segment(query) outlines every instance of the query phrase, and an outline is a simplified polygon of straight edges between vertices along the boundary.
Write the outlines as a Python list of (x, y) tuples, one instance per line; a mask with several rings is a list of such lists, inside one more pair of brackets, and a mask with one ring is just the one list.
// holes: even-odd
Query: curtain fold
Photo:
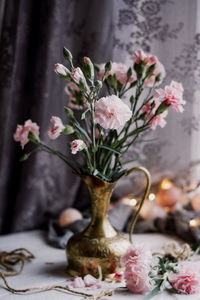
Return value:
[[(0, 123), (1, 129), (0, 168), (0, 233), (36, 228), (46, 223), (49, 218), (57, 215), (62, 209), (75, 205), (81, 209), (89, 205), (89, 198), (84, 186), (80, 185), (80, 179), (72, 173), (71, 169), (56, 157), (41, 152), (34, 155), (27, 161), (23, 163), (18, 162), (22, 152), (19, 145), (13, 141), (13, 134), (17, 124), (21, 124), (27, 119), (37, 122), (40, 127), (41, 137), (46, 143), (50, 142), (47, 136), (47, 131), (50, 126), (49, 120), (53, 114), (67, 120), (62, 108), (67, 102), (67, 98), (64, 92), (64, 82), (57, 77), (53, 70), (54, 64), (58, 62), (64, 63), (61, 47), (65, 46), (75, 52), (75, 60), (80, 63), (80, 56), (90, 55), (96, 60), (103, 61), (112, 55), (112, 11), (113, 1), (84, 1), (38, 0), (6, 0), (0, 46), (0, 100)], [(66, 139), (54, 140), (51, 145), (66, 152)], [(28, 150), (31, 145), (27, 145)]]

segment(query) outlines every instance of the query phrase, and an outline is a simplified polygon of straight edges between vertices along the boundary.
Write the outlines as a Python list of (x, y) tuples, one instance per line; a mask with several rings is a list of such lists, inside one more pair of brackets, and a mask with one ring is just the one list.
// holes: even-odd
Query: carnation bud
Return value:
[(84, 69), (85, 73), (88, 77), (89, 79), (93, 81), (94, 79), (94, 66), (90, 59), (88, 57), (84, 57)]
[(73, 118), (74, 116), (74, 112), (73, 112), (71, 108), (70, 110), (70, 108), (65, 106), (64, 109), (66, 113), (68, 116)]
[(106, 63), (105, 68), (105, 72), (107, 73), (108, 71), (109, 73), (112, 67), (112, 62), (110, 61)]
[(145, 63), (141, 61), (141, 63), (137, 64), (136, 62), (134, 65), (134, 69), (137, 75), (137, 78), (141, 79), (144, 75), (146, 71), (146, 63)]
[(67, 61), (72, 62), (72, 58), (73, 58), (71, 53), (68, 49), (64, 47), (63, 50), (63, 54), (66, 60), (69, 60)]
[(146, 72), (147, 77), (151, 77), (152, 76), (154, 71), (155, 71), (156, 66), (156, 62), (155, 64), (153, 64), (148, 68), (147, 73)]
[(98, 79), (95, 83), (95, 87), (99, 90), (102, 88), (102, 82), (99, 80)]
[(74, 132), (74, 128), (73, 127), (69, 125), (65, 125), (65, 127), (62, 131), (61, 133), (67, 135), (73, 134)]
[(160, 82), (162, 79), (162, 73), (160, 73), (156, 76), (155, 81), (156, 82)]
[(70, 72), (64, 65), (57, 63), (56, 65), (55, 63), (54, 70), (58, 76), (59, 75), (62, 79), (63, 78), (67, 79), (70, 73)]

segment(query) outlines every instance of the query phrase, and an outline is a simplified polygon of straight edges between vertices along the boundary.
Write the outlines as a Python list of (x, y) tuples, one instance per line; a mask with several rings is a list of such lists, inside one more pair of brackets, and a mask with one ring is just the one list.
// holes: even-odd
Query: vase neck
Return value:
[(91, 236), (92, 235), (106, 237), (110, 237), (116, 235), (116, 231), (114, 229), (111, 225), (108, 219), (108, 208), (110, 203), (110, 199), (114, 188), (116, 183), (108, 183), (101, 180), (100, 179), (93, 176), (89, 176), (83, 179), (85, 180), (85, 181), (88, 186), (91, 198), (92, 219), (90, 224), (86, 230), (85, 233)]

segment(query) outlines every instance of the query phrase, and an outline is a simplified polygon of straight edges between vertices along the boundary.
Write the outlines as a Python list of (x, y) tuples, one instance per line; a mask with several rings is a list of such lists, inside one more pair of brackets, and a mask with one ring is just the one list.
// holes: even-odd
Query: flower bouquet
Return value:
[[(66, 155), (42, 142), (39, 137), (39, 126), (30, 120), (26, 121), (24, 125), (18, 125), (14, 137), (15, 141), (21, 142), (22, 149), (30, 141), (36, 144), (36, 148), (23, 156), (21, 160), (25, 160), (34, 152), (41, 150), (57, 156), (70, 166), (74, 172), (80, 176), (85, 181), (89, 188), (92, 200), (92, 219), (90, 224), (83, 233), (75, 234), (68, 243), (67, 251), (69, 266), (69, 273), (73, 275), (87, 273), (92, 270), (94, 274), (100, 265), (104, 273), (112, 272), (118, 265), (120, 256), (124, 254), (130, 244), (126, 237), (117, 233), (108, 221), (107, 212), (109, 200), (117, 180), (133, 171), (142, 171), (147, 177), (147, 186), (143, 198), (131, 227), (130, 238), (131, 242), (132, 231), (143, 202), (149, 190), (150, 180), (148, 171), (141, 167), (126, 169), (127, 165), (134, 160), (123, 160), (124, 155), (130, 147), (140, 141), (139, 137), (150, 128), (154, 130), (158, 126), (163, 127), (167, 124), (165, 119), (168, 113), (168, 109), (172, 107), (176, 112), (182, 112), (184, 103), (182, 84), (174, 81), (164, 89), (158, 88), (165, 75), (165, 68), (155, 56), (147, 55), (141, 50), (135, 52), (133, 66), (127, 67), (120, 63), (108, 63), (100, 65), (93, 64), (89, 57), (84, 57), (82, 70), (79, 66), (74, 68), (72, 54), (68, 49), (64, 48), (63, 53), (68, 63), (68, 67), (61, 64), (56, 64), (54, 69), (57, 75), (67, 82), (65, 90), (68, 96), (68, 105), (64, 107), (66, 113), (68, 117), (67, 125), (56, 115), (51, 118), (52, 127), (48, 131), (49, 138), (53, 140), (62, 135), (71, 135), (71, 143), (68, 143), (72, 156)], [(81, 110), (81, 119), (76, 118), (75, 109)], [(73, 155), (79, 153), (81, 157), (79, 161), (74, 160)], [(127, 93), (129, 94), (129, 104), (125, 103), (124, 98)]]

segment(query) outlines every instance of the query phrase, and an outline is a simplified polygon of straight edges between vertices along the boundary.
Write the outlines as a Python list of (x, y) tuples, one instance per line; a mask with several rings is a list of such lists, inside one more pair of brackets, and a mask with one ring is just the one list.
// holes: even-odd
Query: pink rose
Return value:
[[(147, 113), (146, 115), (147, 121), (151, 119), (155, 113), (157, 109), (161, 103), (157, 101), (155, 100), (157, 99), (152, 99), (152, 101), (149, 101), (142, 109), (142, 111)], [(155, 130), (159, 125), (161, 128), (165, 127), (165, 126), (167, 123), (165, 119), (168, 114), (168, 111), (164, 111), (163, 113), (156, 116), (151, 120), (150, 124), (152, 129)], [(155, 105), (152, 111), (151, 109), (151, 105), (154, 100)]]
[(65, 126), (64, 126), (62, 121), (59, 117), (53, 116), (52, 116), (51, 120), (50, 120), (53, 125), (49, 130), (48, 133), (49, 138), (51, 139), (55, 139), (59, 137), (61, 133), (65, 128)]
[(178, 264), (179, 273), (175, 273), (171, 272), (170, 273), (168, 277), (171, 285), (174, 288), (187, 293), (188, 294), (193, 294), (200, 293), (200, 270), (199, 266), (197, 266), (195, 262), (182, 262)]
[(154, 99), (161, 102), (164, 101), (165, 101), (166, 105), (167, 105), (171, 104), (172, 108), (177, 112), (181, 112), (181, 114), (184, 110), (183, 105), (187, 104), (185, 100), (183, 100), (183, 89), (182, 84), (174, 81), (172, 81), (169, 86), (165, 86), (165, 89), (160, 89), (162, 88), (156, 89), (156, 94), (154, 95)]
[(78, 67), (76, 68), (74, 68), (71, 73), (71, 77), (75, 82), (75, 83), (79, 84), (81, 79), (82, 79), (83, 82), (85, 82), (85, 78), (83, 73), (81, 69)]
[(57, 63), (56, 65), (55, 63), (54, 70), (55, 71), (57, 75), (61, 75), (66, 76), (68, 73), (67, 69), (64, 65)]
[(130, 246), (127, 251), (126, 254), (123, 255), (120, 260), (120, 263), (125, 266), (131, 263), (137, 264), (141, 262), (142, 262), (148, 265), (151, 261), (152, 259), (152, 255), (150, 250), (146, 245), (142, 244), (135, 243), (135, 244)]
[[(149, 87), (153, 87), (154, 84), (154, 82), (156, 87), (162, 83), (162, 81), (166, 74), (164, 66), (161, 63), (156, 56), (152, 56), (150, 53), (149, 55), (145, 54), (141, 49), (139, 51), (135, 51), (134, 54), (134, 60), (136, 64), (143, 62), (147, 65), (146, 66), (147, 70), (151, 65), (156, 64), (155, 70), (154, 71), (150, 78), (146, 79), (145, 83), (144, 84)], [(155, 83), (155, 80), (156, 76), (158, 75), (161, 74), (161, 80), (157, 82)]]
[(39, 126), (35, 123), (30, 120), (26, 120), (28, 121), (25, 121), (24, 125), (17, 125), (16, 131), (13, 136), (15, 141), (20, 142), (21, 144), (22, 149), (24, 149), (24, 147), (29, 141), (29, 137), (28, 139), (29, 132), (32, 132), (35, 136), (39, 137)]
[[(127, 74), (128, 68), (125, 64), (113, 62), (111, 70), (106, 74), (106, 78), (110, 75), (116, 75), (117, 80), (123, 84), (125, 84), (127, 80)], [(105, 70), (105, 64), (99, 64), (100, 70), (98, 74), (98, 79), (101, 80), (102, 80)], [(129, 80), (129, 82), (131, 82), (133, 81), (133, 77), (132, 76)]]
[(150, 266), (147, 265), (141, 262), (136, 264), (132, 263), (128, 264), (125, 268), (124, 277), (126, 281), (126, 285), (127, 287), (132, 293), (137, 294), (143, 294), (147, 292), (151, 289), (152, 285), (151, 287), (150, 279), (148, 275), (150, 271)]
[(129, 108), (121, 99), (114, 95), (109, 96), (101, 98), (95, 104), (95, 118), (96, 122), (100, 124), (103, 128), (108, 129), (116, 129), (123, 125), (131, 118), (132, 114), (131, 110)]
[(86, 146), (84, 142), (82, 140), (78, 139), (77, 139), (73, 141), (72, 140), (71, 146), (71, 150), (72, 154), (76, 154), (78, 151), (82, 151)]

